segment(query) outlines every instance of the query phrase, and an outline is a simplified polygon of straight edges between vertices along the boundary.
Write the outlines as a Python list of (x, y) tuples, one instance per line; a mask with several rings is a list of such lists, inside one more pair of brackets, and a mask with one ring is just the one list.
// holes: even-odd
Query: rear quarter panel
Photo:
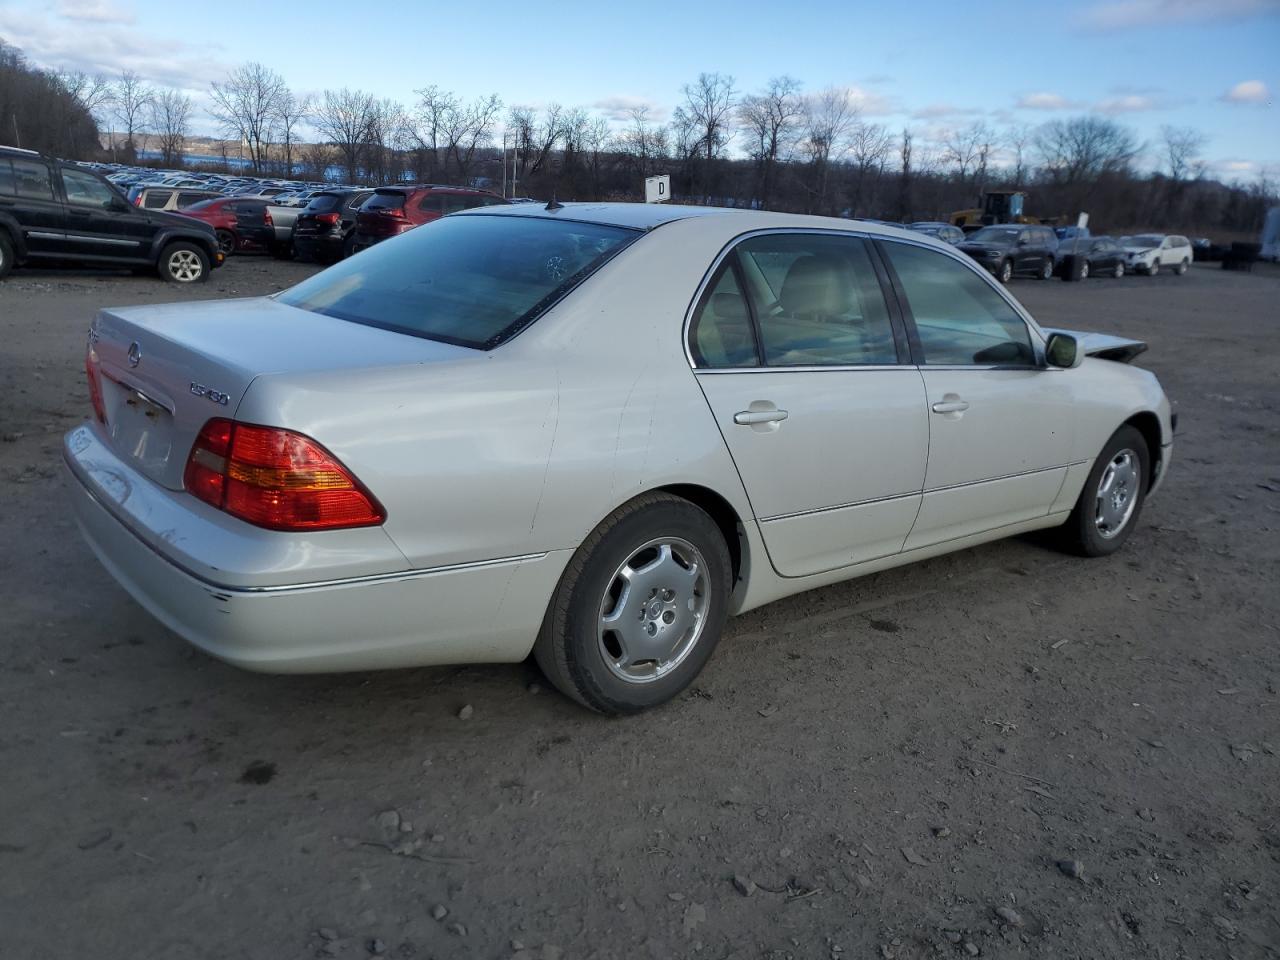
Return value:
[(725, 497), (745, 520), (751, 515), (741, 484), (685, 357), (681, 330), (688, 304), (724, 238), (719, 230), (682, 230), (677, 222), (640, 239), (524, 332), (501, 347), (446, 363), (347, 370), (340, 373), (272, 375), (257, 378), (242, 402), (236, 419), (284, 426), (311, 435), (337, 455), (387, 508), (386, 530), (414, 567), (429, 567), (575, 548), (610, 511), (643, 491), (676, 483), (705, 485)]

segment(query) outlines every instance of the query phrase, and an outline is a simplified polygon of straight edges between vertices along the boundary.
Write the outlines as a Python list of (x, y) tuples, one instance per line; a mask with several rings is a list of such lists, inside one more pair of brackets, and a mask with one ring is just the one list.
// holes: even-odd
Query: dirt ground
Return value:
[(736, 619), (694, 690), (666, 708), (627, 720), (602, 720), (549, 690), (531, 664), (298, 678), (250, 675), (194, 652), (135, 605), (90, 555), (67, 512), (59, 437), (87, 414), (83, 331), (99, 305), (270, 293), (313, 269), (242, 256), (192, 292), (140, 277), (21, 271), (0, 286), (0, 958), (19, 960), (155, 960), (291, 958), (873, 958), (877, 957), (1272, 958), (1280, 956), (1280, 407), (1280, 272), (1239, 275), (1199, 266), (1187, 276), (1012, 285), (1043, 323), (1136, 336), (1152, 344), (1140, 362), (1158, 373), (1182, 417), (1171, 474), (1124, 552), (1103, 561), (1065, 557), (1038, 537), (1006, 541), (792, 598)]

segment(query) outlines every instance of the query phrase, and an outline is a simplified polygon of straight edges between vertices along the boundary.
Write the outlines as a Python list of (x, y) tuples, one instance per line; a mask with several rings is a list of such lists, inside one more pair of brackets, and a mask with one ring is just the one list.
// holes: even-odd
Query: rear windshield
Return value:
[(378, 191), (364, 203), (363, 209), (399, 209), (403, 207), (406, 199), (405, 194), (395, 191), (384, 192)]
[(306, 212), (315, 213), (326, 212), (338, 209), (341, 202), (341, 196), (336, 194), (320, 194), (313, 197), (309, 202), (306, 208)]
[(638, 231), (594, 224), (536, 218), (474, 215), (445, 217), (375, 247), (318, 274), (277, 296), (281, 302), (327, 316), (478, 349), (489, 349), (514, 336), (630, 242), (642, 234)]

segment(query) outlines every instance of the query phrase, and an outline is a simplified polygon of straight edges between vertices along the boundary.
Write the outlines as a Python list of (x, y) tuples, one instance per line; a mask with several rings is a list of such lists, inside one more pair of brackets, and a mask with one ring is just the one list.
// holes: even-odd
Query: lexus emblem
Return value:
[(142, 359), (142, 352), (138, 342), (134, 341), (130, 345), (128, 352), (128, 362), (131, 367), (137, 367)]

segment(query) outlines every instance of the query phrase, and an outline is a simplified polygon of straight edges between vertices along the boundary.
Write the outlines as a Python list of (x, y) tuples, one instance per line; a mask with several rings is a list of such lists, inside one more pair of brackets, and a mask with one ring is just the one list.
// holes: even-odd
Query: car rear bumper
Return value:
[(294, 249), (300, 257), (307, 258), (326, 259), (339, 258), (342, 254), (345, 241), (344, 236), (316, 235), (299, 235), (295, 233), (293, 240)]
[(121, 461), (115, 490), (94, 481), (100, 472), (83, 470), (72, 441), (84, 428), (69, 435), (64, 451), (75, 516), (83, 535), (102, 564), (131, 596), (160, 622), (208, 654), (248, 670), (283, 673), (332, 672), (469, 662), (516, 662), (528, 656), (552, 592), (570, 554), (569, 550), (473, 563), (324, 580), (308, 579), (306, 569), (297, 570), (298, 582), (263, 586), (218, 582), (179, 563), (145, 530), (138, 529), (137, 501), (150, 483)]

